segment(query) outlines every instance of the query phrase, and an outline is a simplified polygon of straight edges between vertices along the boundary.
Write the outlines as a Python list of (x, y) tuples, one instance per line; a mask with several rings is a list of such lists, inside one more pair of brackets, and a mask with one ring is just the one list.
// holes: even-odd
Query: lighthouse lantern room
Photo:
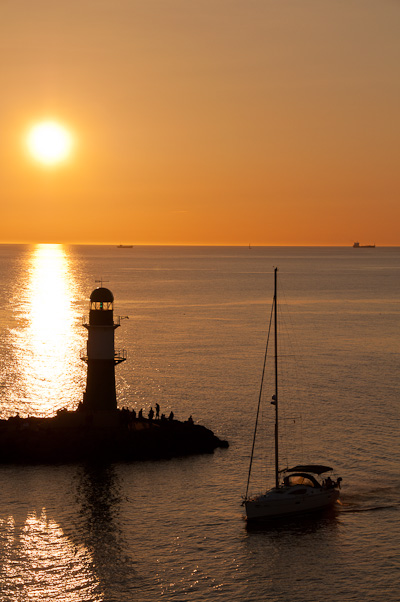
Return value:
[(115, 365), (123, 362), (126, 358), (126, 350), (116, 351), (114, 345), (114, 331), (120, 324), (120, 317), (114, 322), (113, 309), (114, 296), (108, 288), (98, 287), (92, 293), (90, 297), (90, 305), (89, 320), (85, 319), (83, 325), (88, 331), (87, 350), (81, 354), (81, 359), (87, 363), (87, 377), (86, 390), (83, 397), (82, 409), (89, 411), (113, 411), (117, 409), (115, 382)]

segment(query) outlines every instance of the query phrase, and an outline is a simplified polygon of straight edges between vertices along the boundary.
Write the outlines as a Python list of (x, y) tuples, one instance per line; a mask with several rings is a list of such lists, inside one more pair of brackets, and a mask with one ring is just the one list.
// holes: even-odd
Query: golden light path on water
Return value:
[(83, 544), (76, 545), (68, 539), (59, 525), (53, 520), (48, 518), (44, 509), (39, 513), (32, 511), (28, 513), (23, 524), (19, 526), (11, 515), (8, 519), (0, 519), (1, 530), (3, 534), (1, 571), (2, 579), (6, 585), (1, 599), (50, 601), (51, 600), (62, 600), (66, 602), (77, 602), (81, 600), (103, 601), (98, 581), (93, 570), (93, 557)]
[(83, 345), (84, 332), (80, 333), (80, 312), (76, 311), (73, 304), (76, 288), (68, 256), (64, 247), (57, 244), (41, 244), (34, 247), (28, 259), (28, 281), (26, 286), (21, 286), (18, 300), (20, 305), (19, 326), (12, 331), (14, 352), (19, 378), (18, 391), (14, 391), (14, 397), (19, 396), (21, 401), (17, 405), (21, 415), (51, 416), (60, 408), (74, 409), (82, 398), (84, 375), (84, 368), (79, 358), (79, 350)]
[[(10, 351), (4, 368), (5, 398), (2, 408), (3, 415), (19, 415), (50, 416), (63, 406), (73, 410), (82, 398), (86, 369), (80, 360), (79, 351), (84, 345), (86, 335), (81, 318), (84, 300), (76, 279), (79, 267), (67, 248), (57, 244), (41, 244), (27, 249), (13, 268), (13, 283), (8, 314)], [(0, 600), (18, 600), (79, 602), (85, 600), (100, 602), (104, 597), (97, 573), (93, 549), (85, 543), (85, 530), (71, 531), (69, 521), (55, 501), (60, 484), (60, 474), (44, 471), (45, 477), (43, 483), (37, 485), (38, 474), (33, 475), (31, 466), (26, 471), (13, 467), (14, 485), (8, 495), (15, 495), (14, 506), (1, 504), (3, 511), (0, 515)], [(67, 508), (74, 499), (74, 479), (67, 473), (67, 493), (72, 495)], [(52, 484), (50, 475), (59, 477)]]

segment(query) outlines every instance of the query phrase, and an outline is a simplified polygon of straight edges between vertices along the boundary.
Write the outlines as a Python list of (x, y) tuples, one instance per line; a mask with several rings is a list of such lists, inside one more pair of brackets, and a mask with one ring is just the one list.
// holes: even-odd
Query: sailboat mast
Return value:
[(278, 337), (277, 326), (278, 322), (277, 317), (277, 274), (278, 268), (275, 267), (274, 272), (274, 326), (275, 348), (275, 419), (275, 487), (278, 488), (279, 486), (279, 448), (278, 425)]

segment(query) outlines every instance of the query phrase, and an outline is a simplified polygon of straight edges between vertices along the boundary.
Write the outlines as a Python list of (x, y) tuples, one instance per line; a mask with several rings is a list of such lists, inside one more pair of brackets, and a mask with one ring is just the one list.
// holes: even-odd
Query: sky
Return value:
[[(400, 246), (400, 0), (56, 0), (0, 0), (0, 243), (18, 243), (251, 245), (351, 245), (355, 240), (385, 246)], [(74, 144), (69, 159), (52, 166), (42, 166), (27, 152), (26, 139), (30, 126), (50, 118), (64, 125), (73, 136)]]

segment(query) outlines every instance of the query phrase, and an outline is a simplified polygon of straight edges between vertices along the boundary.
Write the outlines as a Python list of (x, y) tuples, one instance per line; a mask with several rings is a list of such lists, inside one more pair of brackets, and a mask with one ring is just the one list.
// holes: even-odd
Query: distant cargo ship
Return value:
[(121, 245), (117, 245), (117, 248), (133, 248), (133, 245), (127, 245), (119, 244)]
[(354, 242), (353, 247), (354, 248), (375, 248), (375, 244), (371, 245), (360, 245), (360, 243), (358, 242)]

